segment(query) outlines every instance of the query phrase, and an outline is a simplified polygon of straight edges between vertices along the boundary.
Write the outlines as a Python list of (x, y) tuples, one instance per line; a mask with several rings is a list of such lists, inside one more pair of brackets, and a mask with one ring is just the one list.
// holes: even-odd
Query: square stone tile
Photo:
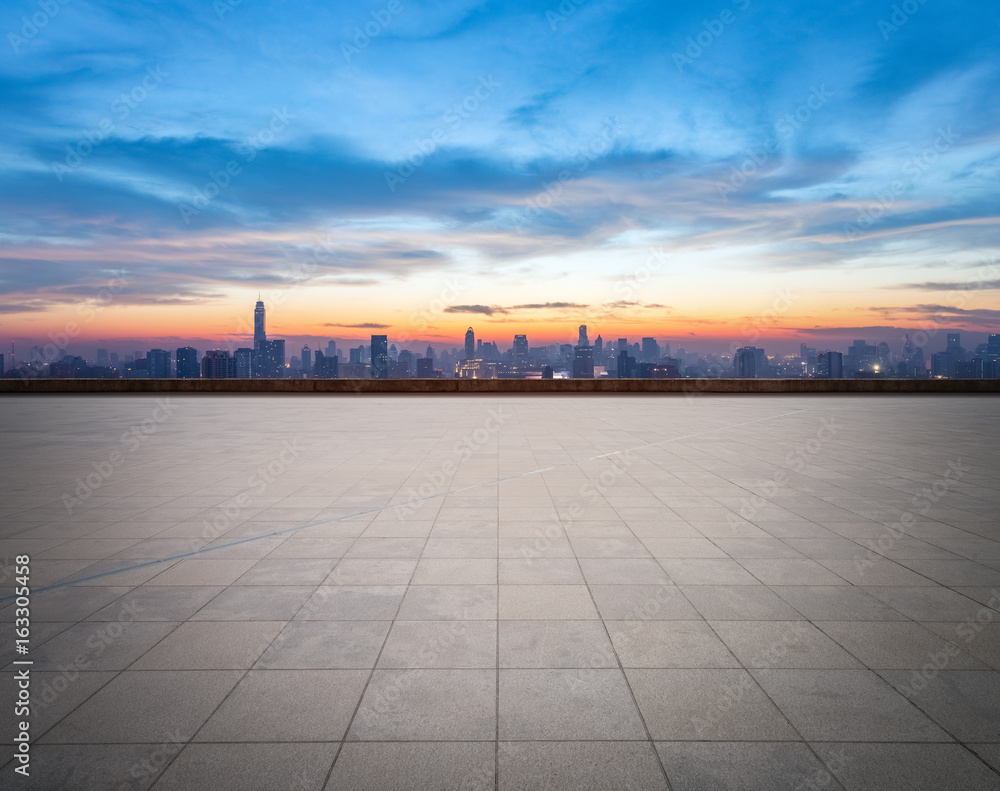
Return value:
[(88, 620), (97, 621), (116, 621), (125, 620), (133, 612), (137, 619), (145, 621), (183, 621), (189, 618), (220, 593), (224, 588), (220, 586), (199, 586), (153, 587), (142, 586), (134, 589), (112, 603), (89, 616)]
[(496, 726), (496, 670), (474, 669), (376, 669), (372, 677), (347, 737), (348, 741), (494, 741)]
[(615, 652), (603, 623), (598, 620), (540, 620), (518, 621), (507, 620), (499, 622), (499, 666), (503, 668), (609, 668), (618, 666)]
[(863, 589), (871, 595), (909, 618), (919, 621), (964, 621), (975, 622), (982, 609), (981, 604), (961, 594), (943, 587), (900, 587), (870, 586)]
[(491, 585), (497, 583), (497, 559), (472, 559), (468, 558), (454, 559), (422, 558), (418, 563), (411, 582), (412, 585)]
[(809, 620), (880, 621), (906, 620), (906, 616), (872, 596), (864, 589), (848, 585), (839, 586), (781, 586), (773, 588), (774, 592)]
[(580, 558), (650, 558), (650, 553), (643, 543), (633, 537), (596, 537), (576, 536), (570, 539), (575, 555)]
[(289, 622), (269, 645), (256, 664), (257, 669), (332, 669), (373, 668), (390, 626), (389, 621), (328, 621), (302, 620)]
[(727, 558), (727, 553), (711, 540), (703, 537), (672, 537), (643, 537), (643, 543), (651, 554), (657, 558)]
[(295, 614), (294, 620), (391, 620), (395, 617), (407, 588), (402, 586), (322, 586), (313, 593)]
[(146, 584), (151, 586), (176, 585), (210, 586), (215, 585), (230, 585), (257, 562), (253, 559), (216, 559), (198, 557), (200, 558), (185, 558), (151, 579)]
[(681, 590), (694, 606), (702, 617), (708, 620), (736, 620), (741, 621), (784, 620), (782, 621), (801, 619), (803, 616), (787, 603), (772, 590), (764, 586), (682, 586)]
[(996, 670), (1000, 670), (1000, 622), (992, 620), (996, 616), (991, 615), (992, 611), (984, 609), (981, 614), (984, 618), (971, 622), (929, 622), (922, 625), (959, 647), (981, 662)]
[(627, 669), (626, 675), (652, 739), (661, 741), (797, 740), (799, 736), (746, 670), (732, 669)]
[(599, 618), (587, 587), (583, 585), (500, 585), (499, 590), (499, 618), (503, 620), (573, 620)]
[(876, 674), (868, 670), (760, 669), (752, 671), (754, 677), (804, 738), (810, 741), (859, 741), (878, 742), (901, 741), (949, 741), (948, 735), (911, 705)]
[(292, 619), (316, 589), (311, 586), (263, 586), (235, 585), (225, 589), (191, 618), (192, 620), (219, 621), (251, 620), (284, 621)]
[(549, 791), (625, 791), (642, 789), (646, 791), (664, 791), (668, 788), (660, 764), (649, 742), (620, 741), (588, 742), (559, 741), (549, 742), (500, 742), (499, 747), (499, 791), (512, 791), (516, 789), (545, 789)]
[(624, 740), (645, 738), (644, 728), (621, 670), (614, 669), (500, 669), (499, 739), (504, 740)]
[(920, 671), (908, 671), (894, 670), (882, 671), (881, 675), (911, 702), (958, 739), (964, 742), (978, 742), (997, 741), (1000, 718), (1000, 673), (995, 671), (947, 670), (938, 671), (932, 666)]
[(665, 584), (651, 586), (629, 585), (595, 585), (589, 586), (601, 617), (606, 620), (699, 620), (702, 618), (678, 587)]
[(360, 698), (370, 671), (366, 670), (250, 670), (225, 701), (198, 732), (196, 742), (328, 742), (342, 739)]
[(630, 668), (735, 668), (741, 665), (706, 622), (700, 621), (648, 621), (608, 621), (607, 626), (615, 649), (623, 667)]
[(92, 671), (125, 669), (178, 626), (175, 622), (149, 622), (126, 620), (124, 621), (100, 622), (88, 621), (77, 623), (31, 651), (30, 657), (34, 663), (33, 670), (43, 671), (48, 670), (56, 671), (66, 667)]
[(905, 789), (909, 791), (940, 791), (944, 789), (961, 789), (965, 791), (985, 791), (1000, 788), (1000, 777), (979, 761), (966, 748), (956, 744), (824, 744), (813, 744), (813, 748), (849, 791), (880, 791), (884, 789)]
[(488, 791), (494, 788), (495, 770), (495, 747), (492, 743), (474, 742), (347, 742), (342, 747), (325, 791), (424, 791), (428, 789), (462, 789), (466, 791)]
[(148, 651), (130, 667), (134, 670), (199, 670), (248, 669), (253, 665), (282, 629), (284, 623), (262, 621), (206, 622), (193, 621), (181, 624), (165, 638)]
[(861, 666), (859, 662), (812, 624), (806, 621), (714, 621), (710, 624), (742, 664), (748, 668), (856, 668)]
[(354, 539), (342, 537), (314, 537), (315, 528), (309, 528), (310, 536), (303, 535), (299, 533), (292, 535), (271, 551), (268, 557), (274, 559), (289, 558), (308, 559), (306, 558), (340, 559), (354, 543)]
[(289, 788), (298, 791), (322, 791), (326, 777), (336, 753), (336, 745), (320, 743), (256, 744), (188, 744), (163, 774), (156, 786), (164, 791), (184, 791), (199, 787), (210, 777), (213, 791), (270, 791), (277, 788)]
[(843, 788), (805, 744), (796, 742), (676, 742), (659, 742), (656, 746), (674, 791), (802, 791), (813, 788), (837, 791)]
[(497, 625), (495, 621), (450, 620), (446, 621), (397, 621), (392, 626), (378, 663), (379, 668), (495, 668), (497, 664)]
[(159, 744), (172, 733), (175, 741), (188, 741), (236, 684), (242, 675), (241, 671), (200, 670), (196, 671), (126, 671), (118, 675), (41, 738), (45, 743), (136, 743)]
[(657, 585), (671, 583), (670, 578), (659, 564), (654, 559), (620, 558), (582, 558), (579, 562), (587, 583), (591, 585)]
[(475, 585), (457, 585), (435, 586), (412, 586), (408, 588), (397, 616), (401, 620), (497, 620), (497, 586)]
[(576, 558), (550, 558), (541, 557), (530, 559), (499, 559), (499, 585), (527, 584), (584, 584), (584, 578)]
[(772, 586), (805, 585), (847, 585), (846, 581), (815, 561), (807, 558), (781, 558), (777, 559), (740, 559), (740, 564), (764, 584)]
[(345, 558), (380, 558), (384, 559), (419, 558), (427, 540), (422, 538), (394, 538), (368, 537), (362, 536), (356, 540), (345, 554)]
[(323, 584), (332, 585), (405, 585), (409, 583), (417, 564), (417, 560), (407, 559), (359, 559), (345, 558), (340, 561)]
[(816, 622), (818, 627), (868, 667), (874, 669), (918, 669), (927, 666), (946, 666), (952, 669), (985, 669), (983, 665), (964, 652), (957, 646), (917, 623), (909, 622)]
[[(181, 745), (115, 744), (53, 745), (34, 744), (31, 750), (30, 774), (27, 778), (14, 772), (16, 762), (9, 763), (0, 770), (0, 780), (5, 788), (29, 791), (86, 791), (102, 788), (144, 791), (154, 783), (168, 760), (181, 749)], [(162, 762), (152, 763), (162, 755)]]
[(760, 581), (733, 559), (675, 558), (660, 558), (659, 562), (675, 584), (680, 585), (760, 585)]
[(336, 563), (336, 559), (318, 558), (292, 558), (274, 557), (273, 555), (261, 560), (235, 581), (237, 585), (315, 586), (323, 582), (328, 576)]

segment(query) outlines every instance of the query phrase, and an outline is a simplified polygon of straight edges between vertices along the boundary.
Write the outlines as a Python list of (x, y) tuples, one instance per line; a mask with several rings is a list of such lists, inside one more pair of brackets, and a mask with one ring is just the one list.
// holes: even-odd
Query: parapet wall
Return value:
[(51, 394), (182, 393), (395, 394), (565, 394), (569, 393), (592, 394), (638, 393), (653, 394), (785, 394), (832, 393), (1000, 394), (1000, 379), (985, 380), (845, 379), (565, 379), (538, 380), (510, 379), (263, 379), (59, 379), (39, 378), (35, 379), (0, 379), (0, 394), (46, 393)]

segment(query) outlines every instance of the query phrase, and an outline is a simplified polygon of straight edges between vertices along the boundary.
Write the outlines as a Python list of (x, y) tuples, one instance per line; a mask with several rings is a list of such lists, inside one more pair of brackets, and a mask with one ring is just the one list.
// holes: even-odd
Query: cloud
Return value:
[(909, 290), (944, 291), (963, 291), (996, 290), (1000, 289), (1000, 279), (983, 281), (975, 280), (960, 282), (949, 282), (933, 281), (918, 283), (900, 284), (884, 287), (888, 289)]
[(472, 305), (453, 305), (445, 308), (443, 312), (457, 314), (478, 314), (490, 316), (497, 314), (504, 314), (509, 311), (498, 306)]
[(343, 328), (358, 329), (386, 329), (391, 328), (392, 325), (388, 325), (376, 323), (363, 323), (351, 324), (329, 323), (325, 323), (320, 326)]

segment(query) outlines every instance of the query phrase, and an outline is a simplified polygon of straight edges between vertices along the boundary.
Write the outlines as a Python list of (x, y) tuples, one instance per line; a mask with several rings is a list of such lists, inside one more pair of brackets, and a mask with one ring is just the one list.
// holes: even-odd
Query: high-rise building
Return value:
[(417, 378), (435, 378), (434, 368), (433, 366), (434, 360), (429, 357), (418, 358), (416, 362), (416, 374)]
[(4, 361), (4, 355), (0, 353), (0, 375), (1, 375), (5, 372)]
[(516, 369), (521, 370), (527, 368), (529, 361), (529, 347), (526, 335), (515, 335), (513, 346), (513, 363)]
[(593, 349), (588, 346), (580, 345), (575, 348), (573, 362), (573, 378), (594, 378), (594, 368)]
[(834, 351), (828, 351), (817, 354), (817, 366), (816, 375), (818, 378), (831, 379), (838, 379), (843, 378), (843, 353)]
[(192, 347), (183, 347), (177, 349), (175, 353), (176, 369), (176, 378), (181, 379), (194, 379), (200, 377), (200, 373), (197, 350)]
[(642, 359), (646, 362), (657, 362), (660, 357), (660, 351), (659, 346), (655, 339), (651, 337), (644, 337), (642, 340)]
[(766, 355), (763, 349), (751, 346), (738, 349), (734, 355), (734, 377), (739, 378), (766, 378), (768, 374), (768, 365)]
[(227, 350), (207, 350), (202, 359), (202, 368), (201, 372), (202, 378), (211, 379), (217, 379), (236, 378), (236, 361)]
[(388, 379), (388, 343), (386, 335), (371, 335), (371, 378), (376, 379)]
[(960, 340), (960, 333), (948, 333), (946, 337), (946, 351), (956, 355), (959, 355), (963, 351)]
[(465, 359), (470, 360), (475, 358), (475, 352), (476, 348), (475, 339), (475, 335), (472, 327), (469, 327), (465, 335)]
[(988, 336), (987, 347), (987, 353), (991, 355), (1000, 355), (1000, 334), (991, 334)]
[(170, 374), (170, 355), (169, 351), (160, 349), (151, 349), (147, 356), (149, 363), (150, 378), (169, 378)]
[(96, 365), (102, 367), (107, 367), (109, 363), (108, 362), (108, 349), (97, 349), (96, 356)]
[(254, 363), (255, 369), (253, 373), (254, 378), (264, 378), (269, 376), (268, 369), (268, 354), (266, 332), (266, 313), (263, 301), (259, 297), (254, 310)]
[(578, 346), (583, 347), (589, 347), (589, 343), (587, 329), (587, 325), (579, 325), (579, 333)]
[(235, 378), (244, 379), (252, 378), (254, 367), (254, 360), (255, 354), (252, 348), (243, 347), (236, 349), (234, 354), (235, 364)]
[(309, 346), (305, 345), (301, 351), (301, 369), (305, 377), (307, 377), (311, 375), (313, 365), (312, 358), (312, 354)]
[(595, 358), (600, 358), (603, 353), (603, 340), (601, 335), (599, 334), (595, 341), (594, 346), (594, 350)]
[(335, 355), (331, 356), (323, 354), (323, 352), (317, 350), (314, 356), (313, 369), (313, 375), (317, 378), (333, 379), (338, 378), (339, 372), (339, 358)]

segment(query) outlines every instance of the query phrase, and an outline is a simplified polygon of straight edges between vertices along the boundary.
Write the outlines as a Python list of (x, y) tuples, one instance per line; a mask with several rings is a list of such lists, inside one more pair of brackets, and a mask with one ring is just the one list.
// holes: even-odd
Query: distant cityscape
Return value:
[(199, 350), (186, 345), (173, 351), (158, 348), (124, 355), (98, 348), (94, 360), (67, 354), (65, 349), (33, 346), (24, 359), (16, 357), (13, 343), (9, 358), (0, 353), (0, 374), (6, 378), (102, 378), (125, 379), (168, 378), (189, 379), (318, 378), (322, 379), (495, 378), (820, 378), (933, 378), (986, 379), (1000, 378), (1000, 334), (992, 334), (972, 351), (963, 348), (959, 331), (947, 333), (946, 350), (925, 357), (923, 349), (911, 342), (908, 334), (899, 352), (894, 352), (886, 342), (871, 343), (858, 339), (846, 350), (819, 350), (802, 343), (798, 355), (768, 356), (764, 348), (733, 345), (728, 354), (699, 354), (647, 337), (631, 342), (626, 336), (605, 341), (600, 334), (591, 342), (586, 324), (579, 327), (577, 343), (530, 346), (527, 335), (514, 334), (512, 347), (501, 350), (497, 343), (477, 338), (473, 326), (467, 329), (463, 346), (437, 351), (430, 344), (424, 350), (398, 347), (385, 335), (372, 335), (369, 343), (341, 350), (333, 339), (323, 349), (304, 346), (297, 355), (286, 358), (286, 340), (267, 338), (265, 305), (258, 300), (254, 309), (253, 347)]

